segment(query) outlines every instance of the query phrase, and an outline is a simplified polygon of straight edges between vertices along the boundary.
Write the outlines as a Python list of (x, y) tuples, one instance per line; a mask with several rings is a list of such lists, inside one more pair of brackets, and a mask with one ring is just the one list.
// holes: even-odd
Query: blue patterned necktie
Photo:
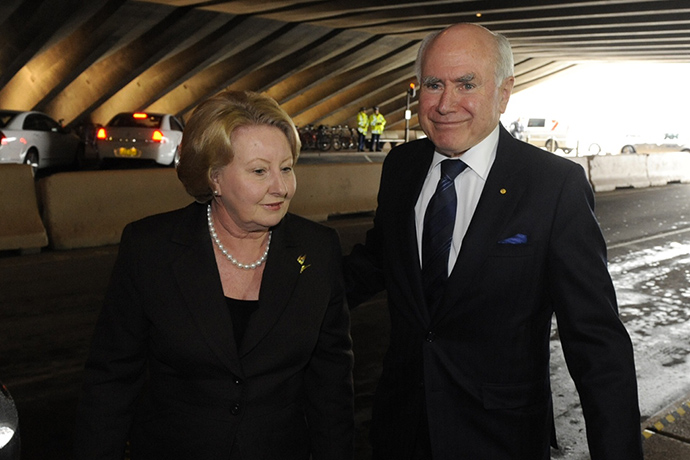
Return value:
[(468, 166), (460, 160), (443, 160), (441, 164), (441, 175), (436, 190), (427, 207), (424, 217), (424, 223), (422, 239), (422, 278), (424, 291), (428, 308), (433, 309), (441, 298), (448, 276), (448, 263), (457, 209), (457, 197), (454, 182), (455, 178)]

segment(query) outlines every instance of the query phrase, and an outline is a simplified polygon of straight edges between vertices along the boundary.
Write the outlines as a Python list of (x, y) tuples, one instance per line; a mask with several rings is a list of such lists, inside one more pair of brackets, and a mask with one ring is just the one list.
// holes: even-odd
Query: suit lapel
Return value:
[(186, 305), (198, 328), (213, 351), (220, 360), (233, 374), (243, 376), (235, 344), (231, 319), (224, 297), (212, 245), (206, 224), (205, 207), (194, 204), (195, 212), (186, 213), (187, 220), (180, 224), (174, 233), (173, 241), (182, 246), (181, 255), (173, 263), (173, 271)]
[(287, 306), (297, 283), (300, 272), (300, 265), (297, 259), (304, 253), (299, 241), (299, 237), (291, 234), (289, 225), (290, 215), (288, 214), (279, 225), (273, 229), (271, 245), (263, 275), (259, 296), (259, 306), (250, 319), (240, 349), (240, 357), (244, 356), (260, 342), (279, 319), (282, 313)]
[(425, 325), (429, 325), (430, 319), (429, 311), (427, 307), (423, 290), (415, 218), (415, 205), (420, 194), (431, 163), (433, 158), (434, 146), (429, 141), (422, 144), (422, 149), (410, 155), (410, 162), (404, 166), (404, 170), (396, 172), (401, 178), (400, 186), (395, 189), (405, 191), (399, 198), (400, 211), (396, 213), (397, 223), (393, 226), (403, 231), (391, 233), (399, 235), (399, 240), (392, 246), (399, 249), (395, 252), (400, 258), (399, 263), (395, 262), (391, 264), (392, 269), (403, 271), (399, 276), (394, 276), (395, 279), (407, 278), (409, 282), (405, 287), (410, 290), (406, 293), (411, 300), (412, 309), (418, 321)]
[(478, 204), (462, 243), (461, 250), (456, 263), (449, 277), (447, 287), (438, 309), (434, 314), (433, 322), (437, 323), (450, 311), (457, 307), (458, 301), (470, 286), (485, 260), (499, 240), (501, 234), (510, 220), (514, 210), (525, 190), (525, 184), (519, 180), (520, 175), (516, 173), (524, 167), (515, 151), (517, 142), (501, 127), (499, 142), (496, 158), (489, 174)]
[(300, 266), (297, 260), (301, 253), (299, 239), (290, 235), (289, 226), (284, 222), (289, 219), (289, 214), (273, 231), (270, 251), (266, 262), (259, 297), (259, 307), (250, 319), (239, 352), (235, 343), (231, 318), (225, 301), (219, 274), (216, 266), (212, 243), (206, 225), (205, 212), (196, 212), (193, 217), (179, 225), (172, 240), (184, 246), (180, 256), (174, 261), (173, 270), (186, 304), (197, 326), (203, 335), (209, 346), (218, 357), (235, 375), (243, 376), (240, 359), (258, 344), (280, 317), (287, 305), (298, 279)]

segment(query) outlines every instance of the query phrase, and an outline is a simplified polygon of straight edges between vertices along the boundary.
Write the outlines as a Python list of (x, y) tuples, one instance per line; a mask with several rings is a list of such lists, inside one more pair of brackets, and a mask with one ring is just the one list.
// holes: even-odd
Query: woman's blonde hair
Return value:
[(213, 198), (212, 174), (230, 163), (234, 156), (232, 137), (235, 130), (241, 127), (263, 125), (276, 127), (284, 133), (289, 143), (293, 159), (296, 163), (301, 146), (298, 133), (291, 118), (272, 98), (255, 92), (245, 91), (225, 91), (214, 96), (201, 103), (194, 111), (184, 129), (177, 175), (188, 193), (201, 203), (207, 202)]

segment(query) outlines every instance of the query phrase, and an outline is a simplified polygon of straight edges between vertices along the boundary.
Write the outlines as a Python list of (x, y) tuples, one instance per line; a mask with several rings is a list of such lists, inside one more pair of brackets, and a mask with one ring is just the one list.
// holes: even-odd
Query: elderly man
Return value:
[(642, 453), (636, 378), (631, 341), (618, 316), (615, 292), (607, 268), (605, 243), (593, 212), (594, 197), (581, 166), (514, 139), (499, 123), (514, 85), (512, 52), (506, 38), (475, 24), (457, 24), (424, 39), (417, 58), (420, 125), (429, 138), (395, 147), (384, 162), (375, 221), (364, 245), (357, 246), (345, 261), (351, 307), (386, 288), (391, 319), (391, 338), (373, 408), (371, 438), (375, 459), (494, 460), (545, 460), (550, 458), (549, 442), (553, 434), (549, 365), (551, 322), (554, 313), (568, 366), (578, 390), (586, 422), (591, 458), (602, 460), (640, 460)]

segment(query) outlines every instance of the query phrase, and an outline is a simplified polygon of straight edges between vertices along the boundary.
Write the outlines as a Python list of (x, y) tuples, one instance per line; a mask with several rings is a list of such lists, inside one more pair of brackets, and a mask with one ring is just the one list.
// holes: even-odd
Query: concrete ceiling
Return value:
[(427, 33), (457, 22), (477, 22), (510, 38), (516, 58), (516, 91), (522, 90), (583, 61), (640, 60), (662, 62), (690, 62), (690, 3), (686, 0), (614, 0), (582, 1), (504, 0), (490, 1), (456, 0), (417, 1), (411, 0), (244, 0), (228, 1), (160, 0), (0, 0), (0, 109), (41, 110), (71, 126), (83, 122), (105, 123), (117, 112), (140, 110), (174, 113), (185, 118), (199, 102), (223, 89), (247, 89), (264, 92), (277, 99), (298, 124), (353, 124), (358, 107), (379, 105), (392, 129), (403, 128), (407, 88), (414, 80), (413, 64), (419, 42)]

